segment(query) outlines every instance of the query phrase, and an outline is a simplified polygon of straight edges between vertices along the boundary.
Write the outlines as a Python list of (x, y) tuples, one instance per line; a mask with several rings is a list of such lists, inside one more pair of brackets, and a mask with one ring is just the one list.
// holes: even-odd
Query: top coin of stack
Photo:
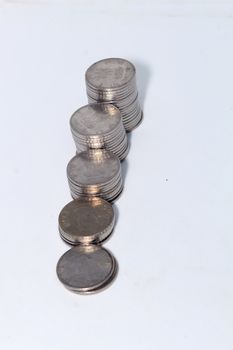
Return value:
[(109, 58), (96, 62), (87, 69), (85, 77), (86, 77), (86, 86), (89, 103), (98, 102), (112, 103), (114, 105), (118, 107), (122, 114), (122, 118), (125, 129), (129, 132), (139, 124), (142, 118), (142, 112), (139, 104), (136, 83), (136, 71), (134, 65), (125, 59), (117, 58)]
[(118, 156), (121, 161), (127, 156), (129, 148), (126, 133), (122, 122), (121, 113), (118, 108), (110, 104), (97, 103), (93, 103), (80, 108), (71, 116), (70, 123), (72, 135), (76, 145), (77, 153), (91, 149), (105, 148)]
[(104, 149), (88, 149), (90, 150), (81, 152), (71, 159), (67, 166), (67, 173), (68, 181), (72, 197), (75, 199), (81, 197), (101, 197), (106, 200), (112, 202), (118, 198), (123, 189), (123, 185), (120, 160), (116, 155), (111, 152)]

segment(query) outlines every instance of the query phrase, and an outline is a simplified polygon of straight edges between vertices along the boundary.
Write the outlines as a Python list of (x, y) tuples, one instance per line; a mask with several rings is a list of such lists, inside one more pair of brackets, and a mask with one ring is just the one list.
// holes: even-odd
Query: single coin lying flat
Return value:
[(82, 294), (86, 294), (95, 293), (107, 287), (113, 280), (117, 271), (117, 265), (115, 259), (111, 253), (103, 247), (96, 245), (89, 245), (87, 246), (75, 246), (64, 254), (59, 260), (57, 264), (57, 275), (62, 284), (71, 291)]

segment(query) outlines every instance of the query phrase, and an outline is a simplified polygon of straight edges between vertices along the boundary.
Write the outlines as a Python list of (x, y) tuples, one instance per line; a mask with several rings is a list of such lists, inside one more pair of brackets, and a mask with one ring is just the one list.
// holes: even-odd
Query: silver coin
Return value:
[(80, 198), (70, 202), (61, 210), (58, 221), (59, 221), (59, 230), (61, 235), (64, 240), (71, 244), (82, 244), (99, 243), (105, 240), (111, 233), (114, 227), (115, 217), (113, 208), (111, 204), (101, 198)]
[(82, 192), (89, 193), (87, 192), (94, 194), (96, 191), (101, 192), (111, 192), (117, 185), (117, 184), (122, 182), (122, 177), (120, 171), (119, 174), (115, 177), (108, 183), (99, 185), (100, 184), (90, 185), (85, 185), (83, 184), (81, 185), (72, 181), (72, 180), (68, 178), (69, 183), (71, 188), (72, 188), (78, 192)]
[(116, 266), (115, 259), (109, 251), (100, 246), (89, 245), (87, 246), (76, 246), (65, 253), (59, 260), (57, 264), (57, 275), (62, 284), (70, 290), (75, 292), (84, 294), (87, 293), (94, 292), (101, 289), (102, 287), (106, 287), (108, 283), (110, 283), (116, 270)]
[(111, 100), (110, 97), (110, 96), (107, 98), (99, 93), (98, 95), (94, 95), (90, 93), (90, 91), (87, 92), (89, 99), (93, 101), (94, 104), (94, 101), (99, 101), (99, 103), (102, 103), (116, 105), (116, 103), (119, 107), (123, 108), (131, 104), (137, 97), (138, 93), (135, 85), (133, 92), (131, 92), (128, 96), (121, 98), (118, 96), (111, 96)]
[(72, 158), (67, 167), (67, 174), (69, 179), (78, 184), (83, 185), (103, 185), (112, 181), (112, 180), (119, 172), (121, 168), (119, 158), (111, 152), (101, 149), (91, 150), (82, 152)]
[(121, 161), (128, 155), (124, 152), (128, 142), (125, 129), (123, 125), (121, 114), (118, 108), (112, 105), (104, 103), (92, 103), (92, 104), (84, 106), (77, 110), (72, 116), (70, 120), (71, 131), (77, 149), (77, 153), (91, 149), (96, 149), (103, 148), (110, 151), (119, 157)]
[(117, 199), (118, 199), (120, 195), (123, 190), (123, 186), (122, 182), (118, 184), (116, 188), (110, 192), (105, 192), (100, 189), (99, 190), (97, 189), (92, 191), (82, 190), (78, 191), (71, 188), (70, 189), (72, 198), (75, 199), (82, 197), (82, 198), (95, 197), (97, 196), (102, 198), (106, 200), (106, 201), (113, 202)]
[(80, 134), (84, 136), (93, 136), (97, 138), (100, 136), (103, 136), (116, 129), (121, 123), (121, 114), (119, 110), (115, 106), (108, 104), (95, 103), (88, 105), (84, 106), (77, 110), (71, 117), (70, 122), (71, 128), (73, 132)]
[[(122, 115), (122, 119), (126, 132), (129, 132), (139, 125), (142, 119), (142, 113), (138, 99), (138, 96), (136, 84), (136, 74), (135, 67), (128, 61), (121, 59), (112, 58), (97, 62), (87, 69), (86, 74), (86, 85), (87, 95), (89, 103), (93, 103), (97, 102), (104, 103), (110, 103), (118, 107)], [(120, 158), (124, 160), (124, 153), (120, 154)]]
[(94, 144), (88, 143), (84, 145), (80, 144), (81, 143), (76, 144), (77, 154), (81, 152), (86, 151), (89, 149), (97, 149), (103, 147), (118, 156), (118, 157), (121, 161), (125, 159), (127, 155), (125, 152), (126, 147), (129, 151), (129, 146), (127, 140), (123, 140), (121, 144), (119, 145), (110, 145), (106, 142), (105, 141), (104, 146), (99, 146), (98, 144)]
[(110, 103), (114, 105), (120, 110), (122, 117), (122, 121), (125, 128), (126, 132), (130, 132), (140, 124), (142, 120), (142, 117), (143, 113), (142, 113), (138, 99), (138, 97), (129, 105), (124, 106), (126, 107), (121, 107), (121, 105), (116, 101), (103, 102), (103, 100), (95, 100), (88, 95), (88, 99), (89, 103), (99, 102), (102, 103)]
[(120, 102), (128, 99), (131, 98), (131, 95), (135, 95), (137, 91), (136, 84), (136, 79), (134, 78), (131, 83), (131, 86), (129, 90), (128, 85), (127, 86), (127, 90), (124, 91), (122, 88), (117, 90), (110, 89), (106, 90), (101, 89), (97, 90), (92, 90), (86, 81), (86, 89), (87, 95), (94, 99), (95, 100), (111, 103), (111, 101), (117, 101), (119, 100)]
[(118, 265), (116, 260), (113, 256), (113, 268), (112, 273), (108, 280), (103, 284), (96, 288), (88, 291), (83, 292), (79, 292), (79, 294), (83, 294), (88, 295), (98, 293), (104, 290), (110, 286), (115, 279), (118, 271)]
[(86, 74), (86, 79), (87, 83), (96, 89), (111, 89), (118, 88), (127, 84), (135, 77), (135, 68), (132, 63), (124, 59), (118, 58), (108, 58), (95, 63), (87, 69)]

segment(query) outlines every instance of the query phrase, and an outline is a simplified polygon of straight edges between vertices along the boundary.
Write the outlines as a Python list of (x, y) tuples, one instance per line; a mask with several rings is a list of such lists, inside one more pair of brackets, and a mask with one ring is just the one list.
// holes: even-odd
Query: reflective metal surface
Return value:
[(118, 108), (110, 104), (92, 103), (92, 104), (81, 107), (71, 116), (70, 123), (72, 135), (75, 142), (78, 153), (90, 149), (105, 148), (118, 156), (121, 161), (127, 156), (129, 148), (128, 142), (122, 120), (121, 113)]
[(115, 259), (109, 251), (100, 246), (89, 245), (87, 246), (76, 246), (65, 253), (59, 260), (57, 264), (57, 275), (59, 279), (65, 287), (72, 291), (83, 294), (94, 293), (107, 287), (112, 282), (117, 270), (117, 265)]
[(111, 233), (114, 227), (115, 219), (114, 211), (112, 205), (108, 202), (101, 198), (80, 198), (70, 202), (61, 210), (58, 221), (59, 221), (59, 231), (62, 237), (66, 242), (74, 245), (79, 244), (95, 244), (103, 242)]
[(142, 116), (142, 112), (139, 104), (136, 83), (136, 70), (133, 64), (124, 59), (118, 58), (109, 58), (96, 62), (87, 69), (85, 77), (86, 77), (86, 89), (89, 103), (100, 102), (104, 102), (111, 103), (120, 109), (124, 126), (127, 132), (132, 130), (141, 122)]
[(67, 168), (67, 173), (68, 181), (72, 197), (74, 198), (83, 197), (101, 197), (111, 202), (116, 199), (121, 192), (123, 187), (120, 162), (118, 157), (109, 151), (102, 149), (91, 150), (85, 151), (78, 154), (69, 161)]

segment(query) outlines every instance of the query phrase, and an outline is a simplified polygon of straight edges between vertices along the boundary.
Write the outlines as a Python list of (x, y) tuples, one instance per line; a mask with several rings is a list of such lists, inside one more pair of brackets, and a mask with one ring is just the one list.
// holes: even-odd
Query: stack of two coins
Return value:
[(63, 255), (59, 260), (57, 266), (57, 274), (60, 281), (70, 290), (82, 294), (88, 294), (97, 292), (108, 286), (114, 278), (117, 272), (117, 264), (115, 259), (109, 251), (98, 245), (108, 238), (114, 228), (115, 218), (114, 212), (111, 204), (100, 198), (80, 198), (68, 203), (62, 210), (59, 216), (59, 231), (61, 236), (66, 242), (75, 246)]
[(122, 121), (121, 113), (118, 108), (110, 104), (95, 103), (84, 106), (79, 109), (71, 116), (70, 125), (73, 138), (75, 142), (78, 153), (90, 149), (100, 149), (104, 148), (118, 156), (121, 161), (127, 156), (129, 149), (127, 137)]
[(142, 113), (138, 99), (138, 94), (136, 84), (136, 70), (132, 63), (126, 60), (119, 58), (109, 58), (96, 62), (86, 70), (86, 86), (88, 99), (89, 103), (98, 102), (110, 103), (118, 107), (122, 114), (122, 118), (124, 126), (127, 132), (133, 130), (140, 122), (142, 118)]
[(123, 188), (120, 160), (115, 154), (104, 149), (90, 149), (92, 150), (85, 151), (78, 154), (69, 161), (67, 168), (67, 173), (68, 181), (72, 197), (74, 198), (85, 197), (100, 197), (112, 203), (121, 193)]

